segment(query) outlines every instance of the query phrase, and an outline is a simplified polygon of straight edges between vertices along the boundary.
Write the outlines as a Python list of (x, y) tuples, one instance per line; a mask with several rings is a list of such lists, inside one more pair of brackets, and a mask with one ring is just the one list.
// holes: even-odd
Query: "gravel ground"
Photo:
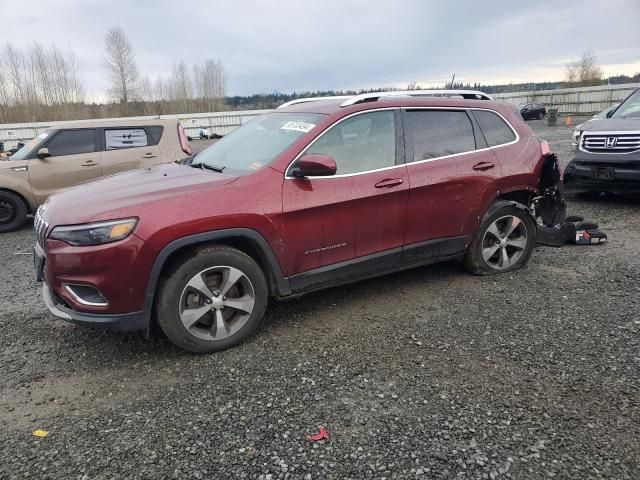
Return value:
[[(63, 323), (47, 313), (32, 274), (31, 257), (26, 254), (34, 240), (30, 228), (1, 237), (0, 260), (5, 281), (0, 286), (0, 478), (126, 479), (184, 478), (335, 479), (351, 478), (588, 479), (593, 478), (640, 479), (640, 198), (601, 198), (570, 201), (570, 212), (598, 221), (611, 240), (607, 245), (536, 249), (527, 267), (507, 275), (484, 278), (470, 276), (455, 262), (417, 269), (272, 305), (260, 331), (243, 345), (215, 355), (195, 356), (176, 350), (165, 340), (87, 330)], [(568, 128), (530, 123), (567, 162), (570, 152)], [(312, 443), (305, 437), (324, 424), (332, 435), (328, 441)], [(31, 434), (36, 429), (48, 430), (48, 436), (39, 439)]]

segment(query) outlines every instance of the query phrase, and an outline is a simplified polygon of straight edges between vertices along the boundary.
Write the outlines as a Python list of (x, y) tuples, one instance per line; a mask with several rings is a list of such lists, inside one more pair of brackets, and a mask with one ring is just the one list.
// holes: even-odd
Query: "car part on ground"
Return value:
[[(537, 216), (550, 223), (565, 214), (557, 160), (527, 126), (512, 105), (492, 101), (474, 92), (444, 93), (451, 96), (425, 98), (377, 93), (349, 99), (298, 102), (250, 121), (189, 160), (110, 177), (53, 195), (36, 216), (36, 270), (45, 282), (44, 291), (50, 311), (67, 320), (133, 330), (145, 322), (148, 328), (154, 311), (161, 328), (178, 347), (197, 352), (216, 351), (238, 343), (254, 331), (263, 316), (268, 298), (283, 298), (448, 259), (463, 259), (473, 273), (486, 274), (513, 271), (527, 263), (536, 240), (536, 225), (530, 205), (534, 197)], [(82, 202), (82, 211), (72, 208)]]
[(538, 229), (537, 243), (541, 245), (560, 247), (568, 243), (580, 245), (587, 245), (605, 243), (608, 239), (606, 233), (600, 231), (597, 223), (589, 222), (585, 222), (582, 216), (567, 216), (562, 223), (552, 227), (548, 226), (539, 226)]

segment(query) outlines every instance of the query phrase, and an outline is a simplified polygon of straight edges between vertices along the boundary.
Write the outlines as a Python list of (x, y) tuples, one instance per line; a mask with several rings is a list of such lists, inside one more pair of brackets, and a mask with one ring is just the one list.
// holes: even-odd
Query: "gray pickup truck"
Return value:
[(605, 118), (594, 118), (578, 126), (573, 134), (576, 147), (575, 157), (567, 166), (564, 173), (565, 192), (595, 192), (640, 193), (640, 89), (637, 89), (616, 108), (608, 112)]

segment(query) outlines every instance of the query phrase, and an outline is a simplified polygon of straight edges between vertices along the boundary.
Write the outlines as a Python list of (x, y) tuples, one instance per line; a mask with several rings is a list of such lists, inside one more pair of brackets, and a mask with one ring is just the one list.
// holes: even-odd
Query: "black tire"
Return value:
[[(497, 201), (489, 209), (482, 220), (473, 240), (468, 249), (464, 261), (465, 267), (472, 273), (478, 275), (488, 275), (509, 272), (521, 268), (528, 260), (534, 248), (537, 229), (535, 221), (523, 205), (508, 201)], [(521, 222), (508, 238), (503, 238), (505, 244), (504, 248), (500, 246), (498, 241), (489, 230), (496, 221), (498, 230), (501, 225), (509, 226), (508, 217), (517, 217)], [(512, 254), (513, 262), (508, 264), (503, 268), (498, 268), (497, 263), (503, 249), (507, 252), (507, 257)], [(483, 258), (483, 251), (491, 251), (492, 248), (497, 248), (496, 253), (488, 261)], [(514, 248), (517, 241), (523, 248)], [(494, 245), (486, 243), (494, 241)], [(517, 233), (518, 237), (511, 237)], [(526, 241), (522, 242), (523, 237)], [(513, 242), (512, 246), (509, 241)]]
[(26, 206), (20, 197), (10, 192), (4, 191), (0, 191), (0, 233), (5, 233), (17, 230), (24, 225), (27, 215), (27, 210)]
[[(234, 248), (223, 246), (213, 246), (201, 249), (193, 256), (184, 258), (176, 264), (165, 274), (156, 295), (156, 308), (158, 324), (164, 333), (176, 346), (194, 353), (208, 353), (223, 350), (242, 342), (256, 330), (264, 316), (268, 301), (268, 288), (265, 276), (259, 265), (249, 256)], [(250, 314), (243, 319), (237, 331), (225, 338), (218, 339), (212, 338), (204, 339), (196, 335), (207, 335), (207, 322), (211, 322), (210, 328), (214, 329), (215, 316), (218, 312), (213, 310), (204, 314), (202, 322), (198, 321), (190, 331), (182, 322), (183, 304), (188, 283), (203, 272), (212, 270), (212, 275), (217, 275), (216, 268), (225, 269), (235, 269), (245, 275), (241, 282), (249, 281), (246, 287), (236, 287), (251, 289), (254, 303)], [(199, 298), (201, 303), (193, 308), (207, 308), (203, 303), (212, 303), (195, 292), (195, 298)], [(227, 314), (236, 315), (241, 314), (232, 308), (227, 308)], [(221, 302), (221, 298), (212, 298), (212, 300)], [(220, 283), (224, 282), (220, 273), (221, 278)]]

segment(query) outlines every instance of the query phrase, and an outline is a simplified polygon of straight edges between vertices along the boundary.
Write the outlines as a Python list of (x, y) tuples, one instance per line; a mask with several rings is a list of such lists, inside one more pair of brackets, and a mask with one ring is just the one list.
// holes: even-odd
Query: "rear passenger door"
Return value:
[(56, 132), (42, 147), (48, 149), (50, 156), (44, 159), (34, 158), (29, 160), (28, 172), (32, 190), (37, 202), (42, 203), (52, 194), (58, 190), (78, 184), (101, 176), (100, 153), (98, 148), (97, 129), (67, 129)]
[(151, 127), (125, 127), (105, 128), (101, 130), (101, 140), (102, 148), (101, 159), (103, 175), (108, 175), (120, 172), (153, 165), (164, 162), (158, 144), (162, 131), (162, 126), (153, 126)]
[(406, 159), (410, 186), (405, 241), (402, 263), (408, 264), (451, 255), (464, 251), (479, 221), (487, 207), (487, 202), (495, 197), (496, 181), (501, 175), (500, 164), (487, 145), (472, 116), (464, 109), (406, 109), (402, 111), (406, 143)]

